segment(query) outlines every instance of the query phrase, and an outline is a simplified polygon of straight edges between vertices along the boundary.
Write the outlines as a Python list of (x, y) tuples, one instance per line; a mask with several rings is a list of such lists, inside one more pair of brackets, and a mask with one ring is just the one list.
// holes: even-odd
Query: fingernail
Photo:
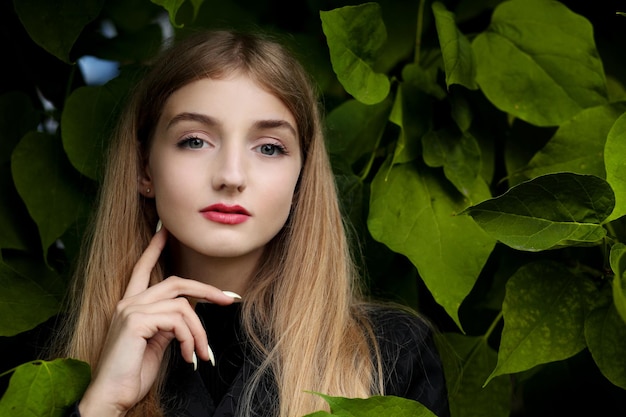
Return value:
[(211, 345), (207, 345), (208, 349), (209, 361), (213, 364), (211, 365), (215, 366), (215, 361), (214, 354), (210, 346)]
[(162, 226), (162, 221), (159, 219), (156, 226), (156, 229), (155, 233), (157, 233), (161, 230)]
[(242, 299), (242, 297), (236, 293), (235, 293), (231, 291), (222, 291), (224, 294), (232, 298), (240, 300)]
[(198, 361), (197, 356), (195, 352), (194, 350), (192, 358), (193, 363), (194, 371), (196, 371), (198, 366)]

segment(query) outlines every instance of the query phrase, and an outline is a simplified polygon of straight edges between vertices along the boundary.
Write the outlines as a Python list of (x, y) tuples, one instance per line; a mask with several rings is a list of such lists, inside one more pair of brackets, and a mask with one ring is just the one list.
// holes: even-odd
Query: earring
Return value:
[(150, 188), (147, 188), (146, 191), (147, 194), (150, 194), (151, 190)]

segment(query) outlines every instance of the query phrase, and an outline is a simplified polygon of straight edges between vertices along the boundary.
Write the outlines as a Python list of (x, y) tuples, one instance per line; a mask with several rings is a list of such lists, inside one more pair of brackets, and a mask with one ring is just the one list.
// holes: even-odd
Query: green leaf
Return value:
[(36, 361), (24, 364), (16, 368), (10, 380), (9, 385), (0, 402), (0, 415), (16, 417), (62, 417), (68, 414), (69, 407), (80, 399), (90, 380), (90, 368), (86, 363), (72, 359), (58, 359), (53, 361)]
[(608, 134), (615, 122), (626, 110), (624, 103), (619, 103), (585, 109), (572, 118), (561, 125), (555, 134), (545, 146), (535, 154), (523, 171), (527, 178), (533, 178), (540, 175), (565, 171), (593, 175), (604, 179), (606, 175), (603, 159)]
[(59, 312), (63, 290), (58, 275), (46, 267), (30, 260), (0, 260), (0, 286), (3, 290), (0, 294), (0, 336), (12, 336), (34, 328)]
[(367, 199), (364, 193), (364, 186), (363, 181), (352, 172), (351, 167), (341, 157), (331, 156), (331, 161), (337, 187), (342, 213), (344, 218), (348, 219), (355, 228), (360, 228), (364, 227), (365, 223), (364, 219), (367, 207)]
[(374, 152), (375, 147), (383, 133), (391, 110), (391, 100), (385, 100), (378, 104), (372, 105), (366, 105), (356, 100), (347, 100), (334, 109), (327, 117), (327, 139), (328, 151), (332, 154), (341, 155), (348, 163), (352, 164), (365, 154)]
[(488, 99), (498, 108), (530, 123), (540, 126), (554, 126), (570, 119), (583, 109), (607, 103), (606, 81), (601, 60), (596, 49), (592, 26), (587, 19), (574, 13), (558, 1), (544, 0), (512, 0), (501, 3), (494, 12), (489, 28), (474, 39), (472, 46), (475, 53), (477, 65), (477, 82)]
[(10, 156), (13, 150), (23, 135), (30, 130), (34, 130), (37, 126), (38, 120), (38, 113), (29, 97), (25, 94), (21, 92), (10, 92), (0, 96), (0, 165), (6, 162), (10, 161)]
[(606, 169), (606, 177), (607, 181), (612, 187), (615, 193), (616, 204), (613, 212), (609, 217), (608, 221), (614, 220), (626, 215), (626, 158), (624, 157), (626, 154), (626, 112), (615, 121), (608, 134), (605, 145), (604, 152), (604, 162)]
[[(176, 28), (181, 28), (185, 25), (176, 23), (176, 17), (179, 10), (186, 0), (151, 0), (151, 2), (157, 5), (161, 6), (168, 12), (170, 23)], [(192, 6), (193, 10), (193, 20), (197, 17), (199, 10), (204, 0), (189, 0)]]
[(395, 396), (374, 396), (367, 398), (350, 398), (334, 397), (318, 393), (312, 393), (323, 398), (331, 406), (331, 413), (319, 412), (308, 415), (304, 417), (319, 417), (328, 415), (332, 415), (348, 417), (378, 417), (382, 416), (389, 417), (437, 417), (431, 411), (419, 402), (412, 400)]
[(25, 207), (18, 194), (13, 183), (10, 170), (10, 164), (6, 163), (0, 166), (0, 194), (2, 198), (0, 205), (0, 249), (7, 248), (23, 250), (27, 250), (29, 243), (30, 232), (37, 230), (30, 227), (32, 222), (27, 213)]
[(36, 43), (50, 53), (66, 63), (70, 63), (70, 52), (84, 27), (98, 16), (106, 0), (84, 0), (79, 2), (72, 0), (59, 0), (55, 1), (43, 0), (31, 0), (29, 1), (13, 1), (16, 13), (30, 36)]
[[(417, 268), (422, 279), (437, 301), (461, 328), (457, 310), (469, 293), (496, 243), (472, 221), (464, 216), (457, 216), (471, 201), (462, 197), (446, 180), (436, 176), (432, 170), (416, 163), (398, 164), (391, 167), (386, 163), (379, 170), (371, 185), (370, 209), (368, 221), (368, 227), (373, 238), (385, 244), (392, 250), (407, 256)], [(485, 184), (478, 179), (471, 194), (472, 198), (479, 201), (490, 196)]]
[(476, 67), (474, 53), (470, 44), (464, 34), (460, 32), (455, 23), (455, 17), (453, 13), (448, 11), (441, 2), (437, 1), (432, 5), (439, 42), (443, 56), (446, 78), (446, 85), (458, 84), (473, 90), (478, 88), (476, 81)]
[(624, 282), (626, 282), (626, 246), (622, 243), (616, 243), (611, 247), (610, 256), (610, 262), (611, 268), (614, 274), (612, 285), (613, 299), (616, 310), (621, 318), (626, 324), (626, 294), (624, 290)]
[(590, 314), (585, 323), (585, 336), (588, 348), (593, 358), (603, 375), (612, 383), (626, 390), (626, 326), (623, 320), (618, 313), (614, 305), (610, 306), (596, 309)]
[(366, 3), (356, 6), (347, 6), (329, 11), (320, 11), (322, 26), (329, 48), (332, 66), (339, 80), (349, 94), (364, 104), (375, 104), (384, 100), (390, 92), (390, 82), (386, 75), (374, 72), (373, 65), (377, 54), (386, 42), (386, 30), (381, 15), (380, 6), (376, 3)]
[(465, 97), (461, 94), (456, 93), (456, 94), (449, 94), (449, 100), (451, 108), (451, 115), (457, 126), (462, 132), (466, 132), (470, 129), (473, 119), (473, 113), (472, 108), (470, 104)]
[(443, 100), (447, 96), (446, 92), (437, 82), (437, 76), (436, 67), (430, 70), (427, 70), (413, 63), (405, 65), (402, 71), (402, 77), (406, 85), (412, 88), (423, 92), (439, 100)]
[(595, 244), (607, 234), (601, 225), (613, 209), (614, 203), (613, 193), (608, 183), (600, 178), (593, 176), (570, 173), (558, 173), (538, 177), (511, 188), (502, 195), (468, 208), (464, 213), (469, 215), (488, 233), (501, 242), (515, 249), (534, 252), (568, 246)]
[(389, 117), (389, 121), (400, 127), (400, 132), (394, 150), (392, 165), (412, 161), (418, 158), (421, 153), (421, 138), (430, 128), (431, 122), (430, 118), (432, 114), (430, 99), (428, 95), (406, 82), (399, 84), (395, 98), (392, 111)]
[(486, 342), (485, 338), (466, 336), (456, 333), (446, 333), (438, 336), (438, 349), (442, 358), (448, 391), (451, 416), (460, 417), (486, 416), (493, 417), (508, 417), (510, 412), (511, 384), (510, 378), (502, 376), (493, 379), (487, 387), (481, 387), (496, 365), (497, 361), (497, 354)]
[(44, 253), (51, 244), (73, 223), (82, 216), (86, 215), (89, 208), (88, 197), (85, 193), (85, 186), (78, 183), (75, 173), (67, 161), (60, 144), (51, 136), (35, 132), (31, 132), (24, 137), (17, 146), (12, 156), (12, 172), (17, 190), (27, 207), (30, 215), (37, 224)]
[(480, 149), (476, 140), (469, 132), (462, 133), (455, 129), (443, 129), (438, 131), (433, 131), (423, 136), (422, 140), (424, 161), (429, 167), (443, 167), (446, 178), (464, 195), (469, 197), (472, 189), (479, 176), (481, 169), (481, 158)]
[(67, 100), (61, 118), (61, 131), (64, 148), (70, 161), (75, 168), (90, 179), (98, 180), (100, 176), (107, 142), (113, 126), (112, 124), (116, 119), (121, 96), (115, 90), (108, 85), (96, 87), (82, 87), (74, 90)]
[(498, 356), (497, 366), (487, 381), (496, 376), (524, 371), (540, 364), (566, 359), (581, 351), (585, 347), (584, 330), (585, 317), (587, 310), (587, 300), (591, 298), (593, 288), (590, 282), (573, 274), (560, 264), (549, 262), (535, 262), (521, 267), (508, 281), (502, 309), (504, 318), (504, 326)]

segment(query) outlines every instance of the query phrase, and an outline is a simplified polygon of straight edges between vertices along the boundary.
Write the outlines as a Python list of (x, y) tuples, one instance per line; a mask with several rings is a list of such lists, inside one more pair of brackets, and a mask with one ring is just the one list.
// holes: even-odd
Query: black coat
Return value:
[[(385, 393), (419, 401), (440, 417), (449, 417), (447, 393), (441, 362), (433, 342), (433, 330), (421, 319), (403, 311), (375, 308), (371, 314), (383, 360), (385, 375)], [(236, 337), (234, 342), (218, 345), (208, 339), (216, 355), (217, 369), (206, 363), (201, 364), (197, 372), (187, 363), (180, 361), (168, 379), (168, 391), (174, 399), (170, 404), (172, 410), (167, 415), (179, 417), (234, 417), (247, 378), (255, 371), (255, 366), (241, 347)], [(238, 329), (238, 320), (222, 307), (207, 304), (200, 309), (199, 314), (203, 319), (208, 334), (227, 334), (229, 327)], [(255, 393), (254, 410), (256, 416), (263, 417), (270, 416), (271, 399), (276, 397), (270, 382)], [(225, 317), (216, 317), (219, 311), (226, 311)]]
[[(197, 306), (197, 311), (207, 330), (210, 344), (216, 356), (217, 367), (201, 362), (197, 372), (176, 353), (167, 381), (165, 402), (168, 416), (175, 417), (234, 417), (246, 381), (256, 369), (251, 355), (246, 352), (246, 348), (239, 331), (238, 305), (226, 307), (206, 304)], [(433, 331), (424, 321), (415, 316), (399, 310), (376, 308), (371, 314), (383, 361), (385, 393), (418, 401), (425, 405), (439, 417), (449, 417), (447, 391), (441, 362), (433, 341)], [(254, 417), (268, 417), (272, 415), (271, 406), (276, 395), (271, 383), (262, 383), (256, 392), (253, 404)], [(76, 406), (70, 417), (80, 417)], [(220, 334), (220, 339), (211, 340), (210, 334)], [(232, 338), (222, 337), (231, 334)]]

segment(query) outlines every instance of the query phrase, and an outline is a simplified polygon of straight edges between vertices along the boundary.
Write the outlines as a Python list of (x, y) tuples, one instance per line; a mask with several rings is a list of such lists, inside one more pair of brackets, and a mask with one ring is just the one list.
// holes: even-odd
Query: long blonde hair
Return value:
[[(169, 95), (186, 84), (204, 77), (219, 79), (237, 71), (246, 74), (281, 100), (292, 113), (296, 121), (303, 159), (301, 175), (296, 189), (292, 211), (286, 225), (266, 247), (263, 259), (246, 292), (242, 308), (242, 321), (248, 338), (262, 360), (254, 377), (249, 381), (240, 405), (241, 415), (247, 415), (252, 406), (254, 392), (264, 375), (272, 375), (279, 397), (273, 413), (281, 417), (300, 416), (327, 407), (323, 401), (308, 391), (348, 397), (361, 397), (383, 393), (376, 343), (361, 296), (337, 198), (334, 179), (326, 152), (316, 92), (304, 69), (283, 46), (267, 37), (226, 31), (208, 31), (189, 36), (162, 54), (135, 90), (119, 122), (110, 151), (92, 232), (88, 237), (87, 249), (77, 270), (76, 283), (70, 295), (72, 302), (62, 355), (84, 360), (94, 368), (98, 362), (115, 306), (122, 297), (134, 265), (151, 238), (156, 220), (154, 201), (141, 197), (137, 190), (137, 180), (144, 164), (155, 124)], [(167, 366), (165, 359), (161, 374), (150, 393), (129, 412), (129, 416), (161, 416), (160, 393)], [(163, 280), (163, 267), (153, 271), (152, 283)]]

